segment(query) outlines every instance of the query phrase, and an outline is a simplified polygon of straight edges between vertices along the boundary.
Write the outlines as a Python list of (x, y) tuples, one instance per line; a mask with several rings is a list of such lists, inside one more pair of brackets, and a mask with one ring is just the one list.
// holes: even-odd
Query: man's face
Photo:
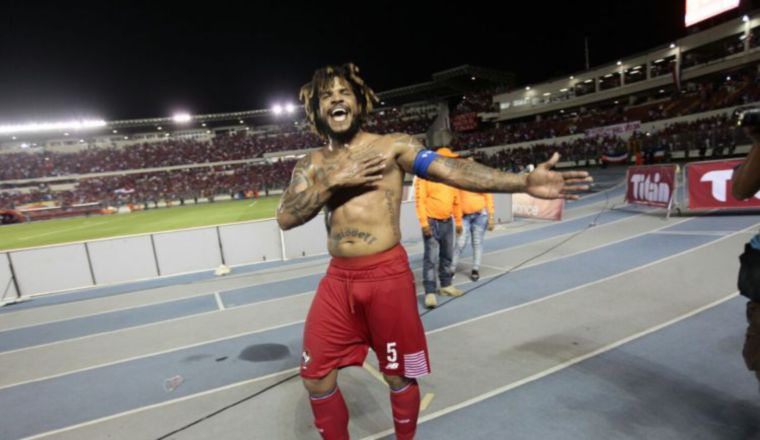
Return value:
[(359, 111), (357, 99), (350, 85), (343, 78), (335, 77), (330, 85), (319, 92), (319, 118), (328, 137), (338, 139), (349, 137), (349, 139), (359, 130)]

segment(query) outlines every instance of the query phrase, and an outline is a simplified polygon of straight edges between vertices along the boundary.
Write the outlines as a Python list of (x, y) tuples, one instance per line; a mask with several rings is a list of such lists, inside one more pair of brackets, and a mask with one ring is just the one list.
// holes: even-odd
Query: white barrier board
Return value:
[(222, 264), (219, 242), (216, 227), (154, 234), (153, 236), (159, 272), (161, 276), (176, 274), (212, 270)]
[(22, 295), (30, 295), (76, 288), (91, 287), (93, 283), (84, 243), (74, 244), (15, 251), (10, 253), (20, 290)]
[(88, 247), (96, 284), (101, 285), (141, 279), (152, 278), (158, 276), (150, 236), (142, 235), (143, 236), (128, 237), (88, 242)]
[(282, 250), (279, 227), (276, 222), (271, 220), (233, 225), (220, 226), (219, 231), (221, 239), (225, 263), (230, 266), (282, 259)]

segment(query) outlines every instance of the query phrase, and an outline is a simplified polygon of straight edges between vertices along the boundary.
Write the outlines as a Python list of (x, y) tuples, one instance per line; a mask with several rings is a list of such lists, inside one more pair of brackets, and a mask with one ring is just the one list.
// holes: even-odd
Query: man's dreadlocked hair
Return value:
[(380, 102), (373, 90), (365, 84), (364, 80), (358, 75), (359, 71), (359, 67), (352, 63), (348, 63), (341, 66), (329, 66), (316, 70), (311, 81), (303, 86), (300, 91), (300, 100), (304, 105), (304, 110), (312, 128), (319, 136), (326, 137), (325, 133), (321, 133), (320, 126), (317, 120), (319, 109), (319, 92), (330, 87), (334, 78), (337, 77), (344, 79), (351, 87), (353, 92), (356, 97), (360, 112), (357, 116), (361, 123), (373, 109), (375, 103)]

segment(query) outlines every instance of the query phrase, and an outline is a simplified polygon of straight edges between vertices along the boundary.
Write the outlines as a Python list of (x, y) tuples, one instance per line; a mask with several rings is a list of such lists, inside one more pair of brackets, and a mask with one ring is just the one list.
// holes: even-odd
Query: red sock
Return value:
[(313, 414), (315, 418), (315, 425), (324, 440), (349, 440), (348, 425), (348, 410), (340, 390), (336, 387), (333, 392), (325, 396), (315, 397), (310, 395), (310, 402)]
[(395, 431), (397, 440), (410, 440), (414, 438), (420, 406), (420, 393), (417, 381), (413, 380), (399, 390), (391, 390), (390, 395)]

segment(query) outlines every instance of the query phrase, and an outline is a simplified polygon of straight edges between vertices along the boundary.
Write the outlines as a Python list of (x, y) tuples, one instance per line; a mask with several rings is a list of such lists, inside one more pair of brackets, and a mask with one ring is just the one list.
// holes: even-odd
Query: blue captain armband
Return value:
[(439, 155), (433, 151), (427, 150), (421, 150), (417, 155), (413, 163), (413, 174), (421, 178), (426, 179), (429, 177), (427, 171), (430, 165)]

